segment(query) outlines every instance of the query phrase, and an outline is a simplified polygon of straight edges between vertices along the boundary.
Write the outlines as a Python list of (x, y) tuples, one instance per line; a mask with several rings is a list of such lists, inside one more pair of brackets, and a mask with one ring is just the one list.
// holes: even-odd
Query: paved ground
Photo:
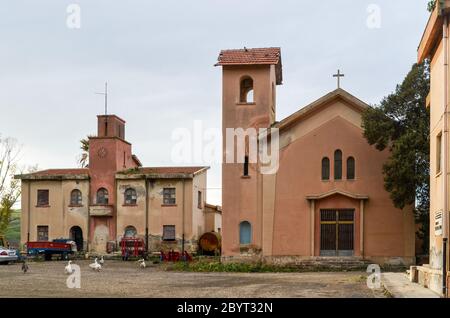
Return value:
[(369, 290), (366, 285), (367, 273), (350, 272), (334, 273), (206, 273), (166, 272), (157, 266), (140, 270), (135, 262), (107, 261), (102, 272), (94, 272), (88, 267), (89, 261), (75, 261), (81, 267), (81, 289), (69, 289), (66, 285), (67, 276), (64, 272), (65, 262), (54, 262), (29, 263), (30, 270), (27, 274), (21, 273), (21, 264), (13, 264), (0, 267), (0, 297), (235, 297), (239, 298), (252, 297), (333, 297), (350, 298), (385, 297), (382, 290)]
[(386, 290), (390, 293), (392, 297), (397, 298), (439, 298), (439, 296), (429, 289), (425, 288), (418, 284), (410, 282), (408, 278), (405, 273), (383, 273), (382, 276), (382, 283)]

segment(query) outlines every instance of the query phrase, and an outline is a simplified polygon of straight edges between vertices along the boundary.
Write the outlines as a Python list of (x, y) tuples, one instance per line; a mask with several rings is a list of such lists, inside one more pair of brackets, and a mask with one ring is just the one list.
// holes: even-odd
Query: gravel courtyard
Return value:
[(358, 272), (302, 273), (209, 273), (169, 272), (162, 270), (160, 266), (154, 265), (141, 270), (135, 262), (107, 261), (101, 272), (94, 272), (88, 266), (91, 261), (75, 261), (81, 267), (81, 289), (69, 289), (66, 285), (66, 280), (68, 276), (63, 273), (66, 262), (54, 261), (29, 263), (30, 271), (25, 274), (21, 271), (21, 264), (0, 265), (0, 297), (191, 297), (230, 297), (237, 298), (256, 297), (328, 297), (351, 298), (385, 297), (382, 290), (371, 290), (366, 287), (366, 280), (367, 274)]

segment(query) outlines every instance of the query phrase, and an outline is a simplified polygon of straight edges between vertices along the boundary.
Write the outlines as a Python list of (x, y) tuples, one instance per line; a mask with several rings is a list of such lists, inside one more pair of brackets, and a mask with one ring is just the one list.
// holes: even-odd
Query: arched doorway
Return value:
[(82, 229), (78, 226), (73, 226), (70, 230), (70, 237), (76, 244), (78, 252), (79, 251), (83, 250), (83, 236)]
[(124, 237), (129, 238), (133, 238), (137, 236), (137, 231), (135, 227), (133, 226), (127, 226), (125, 229), (124, 233)]

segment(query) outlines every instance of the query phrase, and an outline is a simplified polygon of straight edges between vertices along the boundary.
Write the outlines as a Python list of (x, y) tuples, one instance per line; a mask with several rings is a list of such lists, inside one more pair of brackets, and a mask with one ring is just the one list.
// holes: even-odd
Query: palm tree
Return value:
[(83, 151), (79, 158), (78, 162), (81, 167), (84, 168), (88, 167), (89, 163), (89, 140), (88, 138), (82, 139), (80, 141), (81, 144), (80, 149)]

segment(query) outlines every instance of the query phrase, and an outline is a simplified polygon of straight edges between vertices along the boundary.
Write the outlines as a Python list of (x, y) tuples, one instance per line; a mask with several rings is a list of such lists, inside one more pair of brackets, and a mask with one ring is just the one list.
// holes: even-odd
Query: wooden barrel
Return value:
[(219, 233), (215, 232), (207, 232), (202, 235), (199, 240), (199, 247), (201, 251), (205, 254), (210, 254), (218, 252), (220, 252), (221, 248), (221, 236)]

